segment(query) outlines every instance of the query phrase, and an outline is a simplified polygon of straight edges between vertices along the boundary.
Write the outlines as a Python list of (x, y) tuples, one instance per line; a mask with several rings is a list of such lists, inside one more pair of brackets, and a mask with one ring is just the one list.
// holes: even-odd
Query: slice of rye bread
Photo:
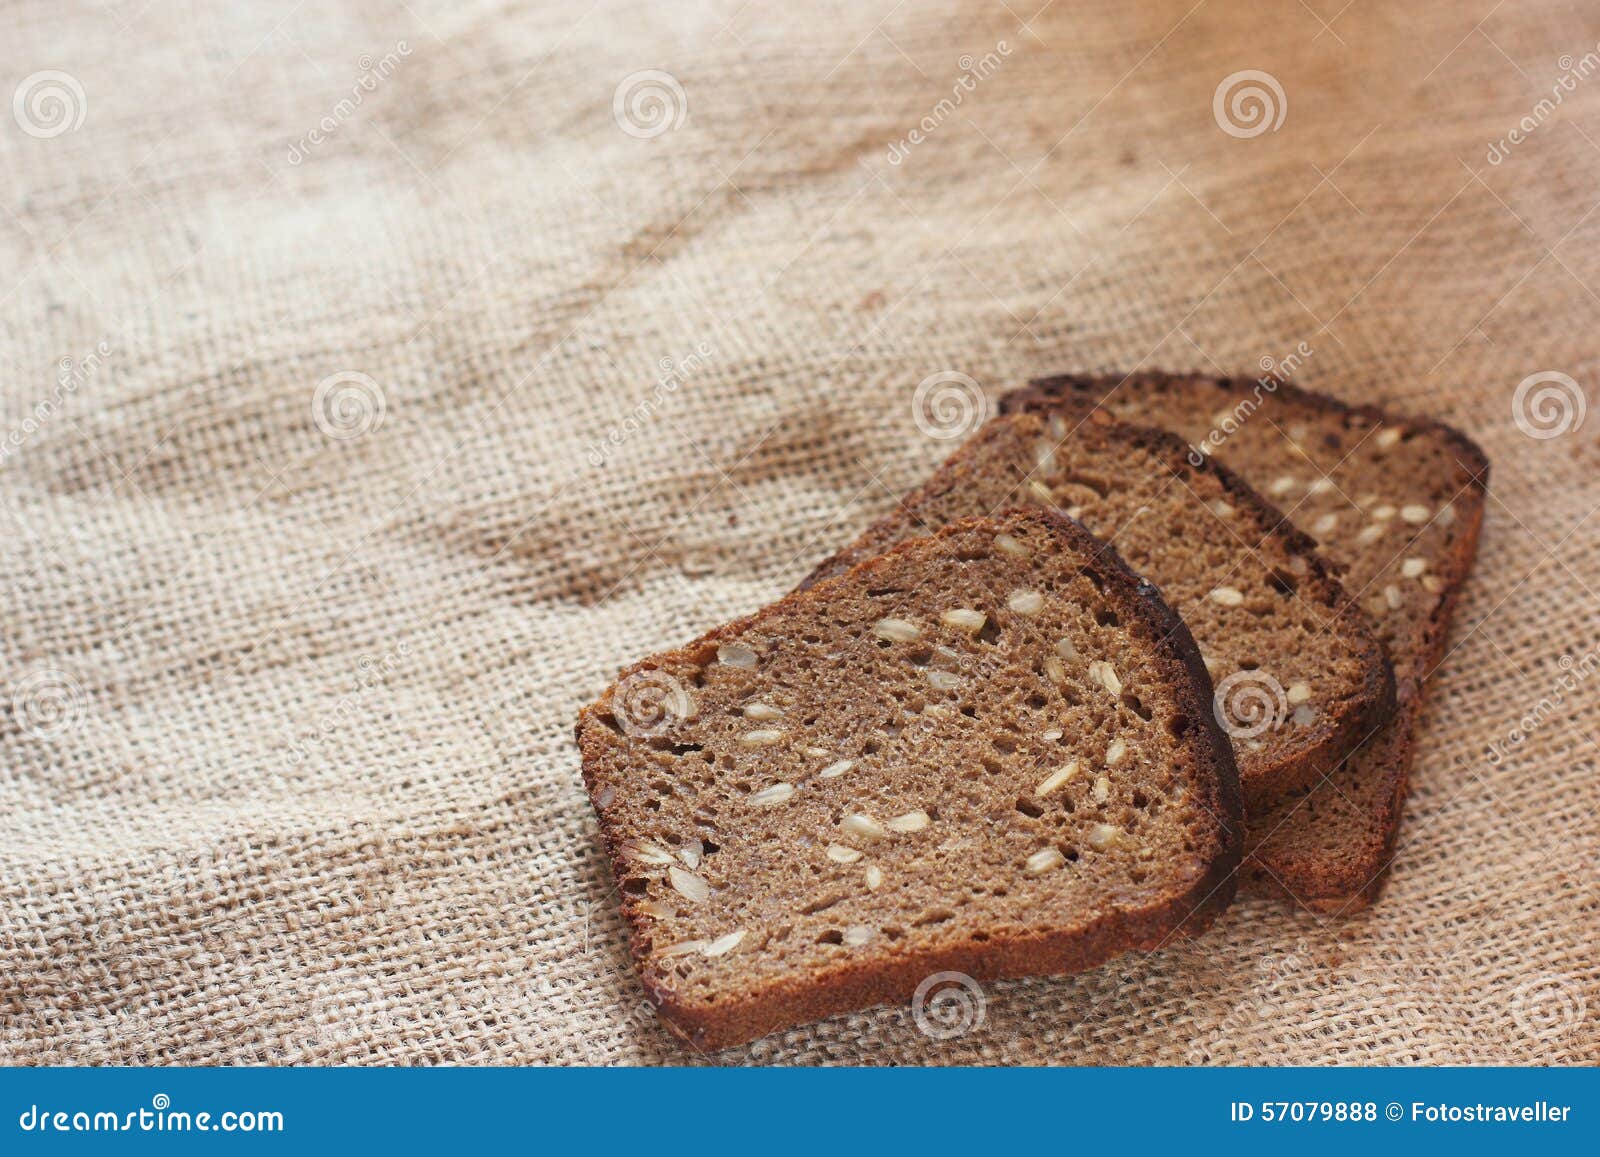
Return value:
[(1130, 949), (1153, 949), (1173, 935), (1201, 932), (1230, 901), (1242, 846), (1237, 774), (1230, 747), (1211, 715), (1208, 680), (1190, 634), (1154, 590), (1079, 526), (1051, 511), (1015, 509), (914, 541), (629, 670), (578, 718), (577, 742), (644, 986), (668, 1026), (700, 1049), (727, 1047), (793, 1024), (910, 996), (930, 974), (953, 970), (978, 979), (1085, 970)]
[(1488, 482), (1489, 462), (1474, 441), (1443, 423), (1346, 403), (1286, 384), (1148, 372), (1124, 379), (1069, 376), (1043, 379), (1004, 398), (1002, 411), (1084, 411), (1097, 406), (1128, 420), (1161, 422), (1230, 466), (1316, 538), (1327, 556), (1345, 568), (1345, 585), (1372, 617), (1396, 670), (1398, 708), (1395, 717), (1302, 799), (1285, 801), (1249, 823), (1250, 878), (1260, 886), (1286, 894), (1313, 910), (1337, 912), (1363, 908), (1377, 897), (1394, 853), (1426, 678), (1442, 659), (1450, 619), (1475, 556)]
[(1219, 722), (1233, 739), (1247, 816), (1321, 780), (1321, 770), (1343, 757), (1395, 711), (1394, 680), (1383, 649), (1364, 614), (1353, 605), (1312, 543), (1238, 478), (1198, 454), (1169, 432), (1099, 419), (1069, 433), (1060, 416), (1018, 415), (993, 419), (920, 487), (838, 554), (821, 564), (807, 582), (838, 572), (901, 541), (959, 519), (1030, 501), (1060, 507), (1120, 553), (1134, 571), (1153, 583), (1191, 631), (1217, 689), (1213, 702)]

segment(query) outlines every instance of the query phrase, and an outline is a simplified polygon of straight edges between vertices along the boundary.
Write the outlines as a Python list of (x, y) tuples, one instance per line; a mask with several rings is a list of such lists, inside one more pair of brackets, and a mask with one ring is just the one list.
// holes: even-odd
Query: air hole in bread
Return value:
[(1295, 577), (1280, 570), (1275, 569), (1270, 571), (1267, 576), (1267, 583), (1280, 594), (1287, 597), (1296, 594), (1298, 587), (1298, 583)]
[(814, 915), (837, 905), (846, 898), (842, 893), (831, 893), (823, 896), (797, 909), (803, 915)]
[(703, 751), (703, 745), (691, 743), (675, 743), (668, 739), (661, 737), (657, 737), (652, 740), (650, 745), (654, 750), (668, 752), (677, 758)]

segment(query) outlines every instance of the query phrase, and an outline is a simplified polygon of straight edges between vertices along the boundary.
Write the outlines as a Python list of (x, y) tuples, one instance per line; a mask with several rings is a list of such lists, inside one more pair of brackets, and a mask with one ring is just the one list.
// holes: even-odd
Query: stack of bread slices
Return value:
[(629, 668), (578, 720), (577, 741), (644, 985), (667, 1026), (703, 1050), (744, 1042), (782, 1027), (912, 995), (941, 973), (981, 980), (1089, 969), (1120, 953), (1203, 932), (1244, 884), (1324, 912), (1350, 912), (1375, 898), (1393, 855), (1425, 679), (1442, 656), (1449, 619), (1475, 553), (1488, 471), (1483, 453), (1465, 436), (1436, 422), (1355, 407), (1278, 382), (1147, 374), (1118, 379), (1051, 377), (1018, 390), (934, 475), (773, 606)]

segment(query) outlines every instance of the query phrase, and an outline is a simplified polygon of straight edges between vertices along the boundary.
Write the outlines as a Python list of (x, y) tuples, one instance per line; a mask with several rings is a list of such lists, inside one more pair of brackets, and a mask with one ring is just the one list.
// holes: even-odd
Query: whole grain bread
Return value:
[(1213, 702), (1218, 721), (1233, 740), (1247, 816), (1319, 781), (1322, 769), (1342, 758), (1394, 712), (1394, 682), (1384, 650), (1362, 612), (1353, 606), (1312, 542), (1240, 480), (1166, 431), (1112, 421), (1101, 415), (1070, 432), (1060, 416), (1022, 414), (992, 419), (926, 482), (815, 571), (806, 582), (835, 574), (907, 538), (1025, 501), (1060, 508), (1114, 547), (1137, 573), (1155, 584), (1195, 637), (1216, 689)]
[(1202, 931), (1230, 901), (1241, 850), (1240, 805), (1232, 751), (1212, 717), (1208, 681), (1193, 641), (1177, 616), (1105, 546), (1068, 519), (1041, 509), (1014, 509), (904, 544), (678, 649), (637, 663), (579, 717), (576, 737), (643, 982), (665, 1023), (700, 1049), (728, 1046), (804, 1020), (912, 996), (922, 982), (942, 971), (983, 979), (1085, 970), (1129, 949), (1153, 949), (1172, 935)]
[(1394, 854), (1425, 681), (1442, 657), (1451, 616), (1474, 559), (1483, 513), (1490, 464), (1474, 441), (1443, 423), (1352, 405), (1269, 378), (1257, 380), (1151, 373), (1122, 379), (1069, 376), (1041, 379), (1003, 399), (1003, 412), (1072, 413), (1074, 423), (1096, 409), (1133, 421), (1159, 422), (1177, 431), (1199, 451), (1224, 462), (1282, 508), (1345, 572), (1346, 587), (1370, 615), (1389, 653), (1396, 674), (1398, 707), (1394, 718), (1350, 757), (1328, 769), (1313, 790), (1252, 818), (1247, 836), (1251, 880), (1319, 911), (1350, 911), (1376, 899)]

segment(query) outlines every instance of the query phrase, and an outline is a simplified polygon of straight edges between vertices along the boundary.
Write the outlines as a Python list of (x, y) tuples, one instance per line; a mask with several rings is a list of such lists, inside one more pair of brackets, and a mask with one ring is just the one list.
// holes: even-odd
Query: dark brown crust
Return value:
[[(1336, 849), (1317, 845), (1285, 846), (1265, 840), (1253, 845), (1247, 865), (1249, 883), (1265, 891), (1285, 895), (1313, 911), (1349, 913), (1368, 906), (1377, 899), (1392, 864), (1415, 745), (1415, 730), (1423, 709), (1422, 681), (1411, 677), (1397, 688), (1398, 707), (1394, 718), (1348, 759), (1363, 760), (1363, 773), (1382, 776), (1382, 788), (1370, 819), (1370, 836), (1360, 848)], [(1451, 620), (1475, 558), (1483, 519), (1490, 465), (1482, 449), (1466, 434), (1438, 420), (1398, 414), (1373, 405), (1355, 405), (1284, 382), (1273, 388), (1275, 398), (1315, 416), (1346, 424), (1356, 419), (1380, 423), (1396, 423), (1435, 434), (1450, 447), (1462, 475), (1461, 493), (1454, 501), (1458, 520), (1436, 571), (1447, 581), (1430, 619), (1418, 667), (1427, 674), (1442, 661)], [(1250, 387), (1245, 379), (1211, 378), (1196, 374), (1149, 372), (1121, 378), (1063, 375), (1037, 379), (1001, 398), (1000, 413), (1062, 411), (1083, 415), (1128, 381), (1184, 388), (1184, 383), (1209, 380), (1231, 390)]]
[[(1328, 713), (1317, 742), (1275, 760), (1258, 763), (1240, 776), (1246, 815), (1259, 813), (1286, 797), (1303, 792), (1321, 782), (1324, 769), (1339, 762), (1396, 712), (1396, 689), (1392, 667), (1365, 614), (1346, 597), (1335, 571), (1313, 541), (1235, 473), (1208, 457), (1194, 452), (1179, 436), (1162, 429), (1117, 421), (1100, 412), (1087, 417), (1088, 436), (1124, 440), (1152, 455), (1177, 476), (1212, 474), (1235, 507), (1254, 524), (1259, 537), (1278, 535), (1288, 553), (1305, 558), (1309, 571), (1304, 580), (1316, 600), (1347, 624), (1347, 640), (1358, 649), (1365, 676), (1363, 685), (1339, 714)], [(878, 549), (873, 540), (898, 521), (921, 526), (918, 510), (934, 498), (958, 489), (976, 468), (974, 451), (1015, 415), (996, 418), (946, 461), (927, 481), (901, 498), (896, 508), (874, 522), (854, 541), (818, 565), (797, 588), (803, 590), (828, 577), (844, 572)]]
[[(1416, 730), (1425, 709), (1424, 686), (1407, 687), (1395, 718), (1369, 742), (1390, 744), (1382, 765), (1388, 784), (1377, 838), (1370, 841), (1357, 856), (1343, 863), (1329, 863), (1314, 854), (1288, 857), (1263, 848), (1253, 858), (1250, 882), (1263, 890), (1291, 898), (1311, 910), (1331, 914), (1349, 914), (1370, 906), (1379, 896), (1392, 863), (1404, 810), (1404, 801), (1415, 751)], [(1462, 529), (1449, 543), (1450, 577), (1432, 616), (1423, 665), (1430, 673), (1442, 660), (1453, 615), (1475, 558), (1484, 509), (1482, 490), (1473, 490), (1474, 502), (1457, 499)], [(1478, 453), (1479, 463), (1473, 474), (1487, 484), (1488, 462), (1474, 442), (1444, 426)]]
[[(1153, 586), (1138, 578), (1115, 552), (1065, 516), (1035, 508), (952, 524), (939, 535), (957, 535), (975, 527), (996, 527), (1021, 513), (1048, 526), (1064, 540), (1064, 550), (1082, 555), (1131, 620), (1145, 622), (1159, 648), (1187, 674), (1179, 691), (1190, 698), (1184, 706), (1200, 724), (1197, 763), (1213, 775), (1195, 786), (1212, 788), (1204, 807), (1218, 823), (1216, 845), (1206, 870), (1187, 890), (1141, 909), (1110, 913), (1090, 926), (991, 940), (980, 949), (969, 945), (916, 953), (877, 963), (842, 964), (823, 973), (806, 973), (762, 989), (740, 1004), (698, 1005), (681, 1002), (640, 968), (642, 981), (665, 1026), (699, 1049), (707, 1051), (743, 1043), (782, 1028), (881, 1003), (907, 1000), (921, 981), (937, 971), (960, 971), (977, 980), (1084, 971), (1129, 950), (1154, 950), (1175, 935), (1201, 934), (1232, 901), (1243, 851), (1242, 807), (1232, 749), (1210, 712), (1210, 681), (1191, 635)], [(681, 649), (643, 660), (620, 673), (617, 681), (678, 659), (703, 655), (724, 640), (801, 601), (823, 598), (841, 575), (794, 593), (761, 611), (711, 631)], [(594, 800), (594, 767), (601, 753), (600, 723), (616, 684), (579, 715), (574, 733), (582, 755), (585, 784)], [(636, 958), (643, 962), (649, 935), (636, 899), (623, 894), (622, 903)], [(607, 824), (605, 809), (596, 803), (602, 840), (614, 878), (626, 874), (621, 842)], [(921, 548), (915, 539), (852, 569), (854, 574), (884, 568), (893, 556)]]

